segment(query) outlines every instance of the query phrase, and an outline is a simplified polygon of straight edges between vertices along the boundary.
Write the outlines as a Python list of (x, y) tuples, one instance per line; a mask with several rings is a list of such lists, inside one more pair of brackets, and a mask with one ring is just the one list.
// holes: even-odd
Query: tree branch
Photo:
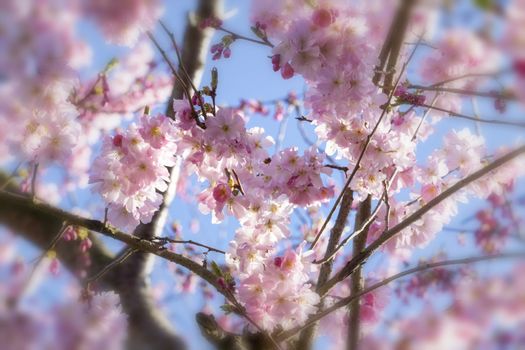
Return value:
[[(358, 349), (360, 330), (360, 309), (359, 298), (357, 298), (349, 304), (349, 320), (347, 338), (347, 349)], [(369, 196), (360, 204), (355, 222), (355, 227), (362, 227), (371, 214), (371, 196)], [(361, 265), (353, 273), (351, 277), (351, 292), (353, 296), (359, 294), (364, 287), (364, 282)], [(356, 256), (362, 252), (365, 248), (368, 234), (368, 225), (367, 228), (355, 238), (353, 246), (353, 256)]]
[[(329, 240), (325, 253), (325, 258), (332, 255), (341, 237), (352, 206), (353, 198), (353, 192), (351, 189), (347, 189), (344, 193), (338, 215), (335, 223), (330, 233)], [(312, 324), (307, 328), (302, 331), (296, 346), (297, 349), (309, 349), (311, 347), (316, 330), (316, 324)], [(332, 270), (333, 260), (329, 260), (326, 264), (322, 265), (318, 276), (318, 280), (316, 285), (316, 289), (323, 285), (328, 279)]]
[[(55, 237), (63, 225), (64, 221), (62, 218), (51, 216), (34, 209), (30, 207), (18, 205), (6, 199), (0, 199), (0, 223), (6, 226), (9, 230), (34, 244), (43, 251), (47, 250)], [(87, 270), (87, 274), (93, 274), (99, 271), (113, 260), (113, 254), (106, 249), (103, 244), (93, 233), (89, 233), (89, 238), (92, 242), (92, 246), (89, 251), (91, 260), (91, 264)], [(57, 252), (57, 256), (62, 263), (68, 270), (74, 274), (78, 273), (79, 263), (78, 252), (70, 247), (72, 243), (59, 240), (55, 245), (53, 249)], [(10, 181), (4, 188), (12, 193), (17, 193), (18, 189), (15, 183)], [(8, 177), (4, 174), (0, 172), (0, 183), (8, 182)]]
[(430, 110), (434, 110), (446, 113), (453, 117), (455, 117), (473, 121), (483, 123), (499, 125), (513, 126), (516, 127), (525, 128), (525, 122), (515, 122), (506, 120), (496, 119), (484, 119), (471, 116), (451, 111), (438, 107), (430, 105), (424, 104), (419, 104), (418, 107), (426, 108)]
[(321, 295), (326, 294), (334, 285), (343, 280), (354, 272), (357, 267), (363, 264), (370, 256), (374, 252), (391, 238), (421, 218), (425, 214), (433, 208), (449, 197), (470, 184), (512, 160), (525, 153), (525, 146), (522, 146), (497, 159), (488, 165), (468, 176), (460, 180), (431, 200), (425, 205), (416, 211), (401, 222), (392, 228), (383, 233), (377, 240), (372, 243), (358, 255), (353, 258), (331, 279), (323, 286), (320, 291)]
[(516, 96), (509, 92), (505, 92), (500, 93), (494, 92), (488, 92), (469, 90), (455, 88), (451, 88), (439, 86), (427, 86), (412, 84), (407, 86), (408, 89), (412, 89), (424, 91), (444, 92), (463, 95), (483, 97), (499, 99), (512, 100), (516, 100)]
[[(184, 257), (159, 248), (154, 244), (143, 241), (130, 240), (132, 236), (122, 234), (115, 234), (114, 238), (124, 241), (131, 247), (141, 250), (132, 255), (116, 269), (119, 288), (123, 305), (128, 313), (130, 321), (141, 327), (145, 327), (150, 329), (147, 333), (143, 332), (144, 338), (139, 341), (134, 340), (133, 348), (140, 349), (145, 347), (179, 349), (184, 348), (181, 341), (175, 334), (168, 320), (154, 305), (149, 280), (149, 275), (153, 262), (153, 257), (150, 253), (161, 256), (189, 269), (212, 284), (217, 288), (216, 279), (213, 274), (196, 263)], [(198, 86), (202, 77), (206, 56), (213, 31), (211, 28), (201, 30), (199, 23), (201, 19), (221, 16), (222, 2), (217, 0), (200, 0), (195, 12), (189, 15), (184, 36), (182, 53), (185, 71), (179, 66), (178, 73), (179, 78), (184, 74), (190, 75), (193, 84)], [(169, 208), (174, 198), (181, 169), (182, 160), (177, 157), (177, 162), (170, 170), (170, 181), (167, 189), (163, 194), (163, 202), (150, 223), (139, 225), (133, 234), (139, 238), (148, 239), (160, 236), (167, 220)], [(175, 83), (170, 98), (167, 102), (166, 115), (174, 119), (174, 114), (172, 101), (183, 97), (185, 89), (184, 84)]]
[[(168, 250), (162, 245), (158, 244), (153, 241), (125, 233), (108, 225), (100, 221), (79, 216), (55, 207), (36, 199), (18, 194), (5, 191), (0, 191), (0, 204), (12, 207), (17, 211), (27, 211), (38, 217), (43, 217), (56, 220), (61, 223), (65, 221), (72, 225), (83, 227), (89, 230), (100, 233), (106, 236), (124, 243), (128, 246), (139, 251), (153, 254), (186, 268), (209, 283), (221, 292), (222, 288), (217, 281), (217, 277), (210, 271), (204, 268), (203, 266), (184, 256)], [(228, 299), (232, 300), (227, 293), (223, 293)], [(50, 243), (46, 240), (46, 246)], [(114, 260), (109, 260), (108, 264)], [(0, 213), (4, 212), (0, 209)]]
[(507, 253), (485, 256), (478, 256), (460, 259), (449, 260), (432, 263), (425, 263), (413, 268), (394, 275), (383, 280), (363, 290), (357, 294), (353, 294), (347, 297), (341, 299), (328, 308), (325, 309), (311, 317), (305, 324), (281, 333), (277, 337), (277, 341), (284, 341), (292, 337), (303, 329), (317, 322), (329, 314), (339, 309), (348, 305), (358, 298), (377, 289), (405, 276), (416, 273), (439, 267), (466, 264), (499, 259), (504, 259), (521, 258), (525, 257), (525, 252), (517, 252), (515, 253)]

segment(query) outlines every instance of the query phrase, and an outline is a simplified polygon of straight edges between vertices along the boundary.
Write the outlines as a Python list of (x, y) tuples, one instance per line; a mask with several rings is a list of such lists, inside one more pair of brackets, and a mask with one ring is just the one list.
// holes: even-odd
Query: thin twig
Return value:
[[(192, 102), (192, 97), (189, 91), (188, 87), (182, 78), (181, 78), (170, 59), (168, 57), (164, 49), (160, 45), (155, 38), (151, 32), (146, 33), (149, 38), (154, 44), (157, 49), (161, 54), (163, 58), (168, 65), (172, 73), (180, 84), (188, 100), (189, 105), (192, 111), (192, 114), (198, 126), (204, 129), (206, 128), (206, 125), (200, 120), (198, 115)], [(204, 114), (204, 109), (203, 112)]]
[(180, 68), (186, 77), (187, 81), (189, 82), (193, 89), (196, 94), (198, 91), (186, 69), (183, 61), (181, 55), (179, 48), (174, 35), (173, 32), (169, 30), (162, 20), (158, 20), (165, 32), (166, 32), (170, 39), (175, 50), (179, 65)]
[(345, 166), (339, 166), (335, 164), (325, 164), (324, 167), (332, 168), (333, 169), (342, 171), (346, 174), (349, 170), (349, 168)]
[(189, 244), (201, 247), (206, 249), (211, 252), (221, 253), (222, 254), (226, 254), (226, 252), (222, 250), (209, 246), (205, 244), (199, 243), (192, 240), (179, 240), (173, 239), (166, 237), (154, 237), (150, 240), (152, 241), (167, 242), (175, 244)]
[(105, 267), (95, 275), (91, 277), (89, 277), (86, 281), (86, 285), (91, 285), (102, 277), (112, 269), (124, 262), (125, 260), (133, 254), (139, 250), (132, 248), (130, 248), (125, 250), (122, 254)]
[(39, 164), (40, 163), (36, 162), (33, 167), (33, 170), (31, 182), (31, 193), (34, 198), (36, 195), (36, 182), (39, 165)]
[(35, 259), (33, 263), (33, 267), (29, 275), (25, 280), (18, 294), (12, 302), (14, 306), (16, 305), (29, 286), (38, 268), (48, 253), (52, 251), (56, 245), (59, 240), (60, 240), (66, 229), (69, 225), (67, 221), (64, 221), (58, 233), (54, 237), (44, 252), (43, 252)]
[(509, 93), (503, 93), (485, 92), (470, 90), (461, 89), (444, 87), (440, 86), (432, 86), (412, 85), (408, 85), (407, 88), (425, 91), (445, 92), (464, 95), (473, 96), (492, 98), (496, 99), (515, 100), (517, 97)]
[(417, 106), (430, 109), (435, 110), (446, 113), (453, 117), (456, 117), (482, 123), (502, 125), (513, 126), (523, 128), (525, 128), (525, 122), (521, 123), (497, 119), (483, 119), (463, 114), (455, 112), (438, 107), (425, 104), (420, 104)]
[(431, 85), (431, 87), (435, 87), (442, 86), (449, 83), (469, 78), (482, 77), (496, 77), (499, 75), (507, 73), (507, 72), (511, 70), (503, 70), (495, 72), (479, 73), (468, 73), (460, 76), (454, 77), (435, 83)]
[(233, 39), (234, 40), (235, 40), (239, 39), (266, 46), (273, 48), (274, 46), (273, 44), (266, 39), (267, 40), (259, 40), (247, 37), (236, 33), (226, 29), (221, 26), (221, 27), (216, 28), (231, 35)]
[(388, 192), (389, 188), (388, 187), (387, 180), (383, 181), (384, 193), (384, 201), (386, 208), (385, 219), (385, 229), (387, 230), (389, 229), (389, 225), (390, 209), (391, 209), (390, 206)]

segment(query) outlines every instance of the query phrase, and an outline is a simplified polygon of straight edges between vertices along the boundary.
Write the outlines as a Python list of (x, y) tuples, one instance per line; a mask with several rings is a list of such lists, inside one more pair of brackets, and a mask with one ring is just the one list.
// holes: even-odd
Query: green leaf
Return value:
[(493, 6), (493, 0), (473, 0), (474, 5), (483, 10), (490, 10)]
[(211, 263), (211, 267), (212, 271), (215, 275), (219, 277), (223, 277), (223, 273), (221, 269), (217, 263), (213, 261)]
[(230, 304), (225, 304), (220, 307), (225, 313), (227, 315), (231, 313), (236, 312), (237, 310), (235, 306)]
[(103, 73), (107, 73), (111, 70), (116, 66), (117, 66), (119, 62), (117, 58), (112, 58), (107, 64), (104, 69), (103, 72)]
[(227, 47), (233, 43), (235, 39), (233, 36), (234, 35), (225, 35), (221, 40), (221, 41), (225, 47)]
[(216, 67), (213, 67), (211, 71), (211, 87), (214, 92), (217, 88), (218, 84), (218, 71)]

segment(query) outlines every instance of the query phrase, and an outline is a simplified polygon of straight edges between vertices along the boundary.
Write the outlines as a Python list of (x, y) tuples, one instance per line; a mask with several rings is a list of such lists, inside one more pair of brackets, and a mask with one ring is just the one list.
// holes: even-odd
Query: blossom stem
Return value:
[(48, 253), (52, 251), (55, 247), (57, 243), (61, 238), (69, 225), (67, 221), (64, 221), (58, 233), (54, 236), (52, 240), (44, 252), (37, 257), (33, 263), (32, 269), (28, 276), (23, 283), (19, 293), (17, 295), (14, 300), (11, 301), (12, 305), (17, 305), (18, 302), (22, 297), (25, 292), (29, 287), (39, 266)]
[(39, 163), (35, 163), (33, 167), (33, 170), (31, 182), (31, 194), (34, 198), (36, 195), (36, 185), (37, 175), (38, 173)]
[(95, 275), (91, 277), (89, 277), (86, 281), (86, 286), (89, 286), (88, 287), (95, 282), (105, 275), (112, 269), (124, 262), (125, 260), (136, 252), (137, 252), (137, 249), (129, 248), (131, 249), (127, 249), (122, 253), (114, 260)]
[(179, 240), (171, 239), (167, 237), (154, 237), (150, 240), (152, 241), (156, 241), (167, 242), (175, 244), (189, 244), (201, 247), (206, 249), (210, 252), (214, 252), (222, 254), (226, 254), (226, 252), (222, 250), (213, 247), (200, 243), (196, 242), (192, 240)]
[(179, 82), (182, 88), (188, 99), (188, 102), (192, 110), (192, 115), (193, 115), (197, 125), (202, 128), (205, 128), (205, 124), (200, 120), (199, 121), (198, 115), (192, 103), (191, 104), (192, 97), (186, 84), (180, 76), (165, 52), (157, 41), (151, 33), (147, 31), (147, 35), (154, 44), (168, 65), (172, 73)]
[(435, 87), (442, 86), (446, 84), (460, 80), (469, 78), (482, 77), (496, 77), (503, 74), (507, 73), (509, 70), (501, 70), (501, 71), (482, 73), (470, 73), (455, 77), (450, 78), (433, 84), (432, 83), (431, 87)]
[(273, 44), (266, 39), (267, 40), (259, 40), (247, 37), (236, 33), (222, 27), (222, 26), (217, 28), (217, 29), (229, 34), (233, 37), (234, 40), (240, 39), (241, 40), (249, 41), (250, 42), (255, 43), (273, 48), (274, 46)]
[(515, 122), (503, 120), (495, 119), (484, 119), (471, 116), (455, 112), (438, 107), (430, 105), (424, 104), (420, 104), (419, 107), (427, 108), (430, 109), (442, 112), (447, 113), (451, 116), (455, 117), (483, 123), (492, 124), (512, 126), (523, 128), (525, 128), (525, 123), (521, 122)]
[(460, 89), (437, 86), (410, 85), (408, 85), (407, 88), (412, 89), (424, 91), (446, 92), (451, 93), (465, 95), (483, 97), (501, 99), (511, 100), (515, 100), (517, 98), (512, 94), (503, 92), (503, 93), (486, 92)]

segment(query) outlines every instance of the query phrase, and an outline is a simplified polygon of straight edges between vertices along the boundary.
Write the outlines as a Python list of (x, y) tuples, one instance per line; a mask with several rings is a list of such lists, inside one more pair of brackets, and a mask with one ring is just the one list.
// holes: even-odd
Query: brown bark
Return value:
[[(151, 254), (140, 251), (134, 254), (103, 276), (97, 283), (100, 288), (114, 290), (119, 294), (124, 311), (128, 314), (129, 333), (128, 349), (167, 349), (176, 350), (185, 348), (184, 342), (175, 332), (166, 318), (154, 304), (151, 293), (148, 276), (152, 260)], [(46, 249), (63, 224), (63, 218), (29, 205), (22, 201), (18, 203), (0, 199), (0, 222), (13, 232), (32, 242), (42, 249)], [(210, 0), (199, 0), (196, 12), (189, 14), (182, 51), (186, 68), (196, 85), (201, 79), (212, 31), (200, 29), (198, 23), (202, 18), (220, 15), (222, 1)], [(180, 165), (171, 170), (171, 187), (164, 195), (165, 199), (164, 203), (151, 224), (140, 226), (135, 234), (145, 238), (159, 235), (166, 222), (167, 210), (174, 196)], [(116, 257), (103, 247), (103, 243), (90, 232), (90, 239), (94, 242), (90, 252), (92, 263), (88, 271), (88, 276), (93, 276), (111, 263)], [(77, 264), (78, 254), (68, 243), (59, 242), (55, 248), (62, 263), (71, 271), (75, 271)], [(180, 87), (175, 83), (168, 105), (168, 115), (173, 115), (171, 99), (181, 97)], [(7, 190), (16, 193), (17, 189), (15, 185), (9, 185)], [(0, 183), (4, 183), (6, 176), (0, 174)]]

